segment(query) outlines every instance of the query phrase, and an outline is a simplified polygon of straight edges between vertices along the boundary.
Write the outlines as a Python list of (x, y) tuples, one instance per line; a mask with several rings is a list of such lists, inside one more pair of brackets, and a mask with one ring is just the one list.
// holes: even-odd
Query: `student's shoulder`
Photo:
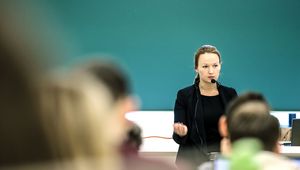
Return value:
[(255, 157), (256, 161), (260, 163), (261, 165), (267, 169), (297, 169), (299, 170), (300, 168), (297, 164), (288, 158), (282, 155), (277, 154), (272, 152), (264, 151), (262, 151)]
[(197, 170), (213, 170), (214, 169), (213, 162), (214, 161), (208, 161), (210, 162), (205, 162), (198, 167)]
[(225, 170), (229, 169), (229, 160), (221, 155), (219, 155), (217, 159), (213, 161), (209, 161), (204, 163), (199, 166), (197, 170)]

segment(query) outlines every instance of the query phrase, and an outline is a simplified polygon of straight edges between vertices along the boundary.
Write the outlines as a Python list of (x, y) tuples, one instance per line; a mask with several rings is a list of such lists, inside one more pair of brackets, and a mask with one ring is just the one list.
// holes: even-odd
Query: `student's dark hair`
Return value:
[[(249, 92), (241, 95), (235, 98), (228, 106), (225, 113), (226, 117), (229, 135), (230, 139), (232, 143), (239, 139), (246, 137), (253, 137), (259, 139), (263, 144), (264, 150), (272, 151), (278, 140), (280, 135), (280, 125), (276, 117), (270, 115), (270, 108), (267, 101), (264, 96), (260, 93), (254, 92)], [(255, 104), (254, 105), (252, 110), (243, 111), (242, 107), (251, 102), (265, 105), (265, 108), (259, 109), (254, 108)]]
[(225, 114), (227, 118), (227, 120), (231, 120), (232, 114), (241, 106), (246, 103), (251, 102), (256, 102), (254, 101), (260, 102), (265, 104), (268, 109), (269, 107), (269, 105), (267, 101), (264, 96), (260, 93), (256, 92), (247, 92), (233, 99), (229, 104), (226, 109)]
[(89, 72), (97, 79), (103, 82), (108, 88), (112, 95), (114, 100), (116, 100), (126, 96), (130, 94), (131, 91), (127, 75), (125, 75), (123, 71), (119, 68), (119, 66), (111, 61), (106, 61), (98, 60), (87, 64), (85, 68)]
[(243, 113), (238, 113), (232, 120), (228, 122), (228, 130), (230, 135), (230, 139), (232, 143), (242, 138), (251, 137), (258, 139), (262, 142), (263, 146), (263, 149), (269, 151), (273, 151), (274, 147), (275, 147), (280, 136), (280, 125), (278, 119), (272, 115), (271, 115), (264, 113), (257, 113), (245, 112)]

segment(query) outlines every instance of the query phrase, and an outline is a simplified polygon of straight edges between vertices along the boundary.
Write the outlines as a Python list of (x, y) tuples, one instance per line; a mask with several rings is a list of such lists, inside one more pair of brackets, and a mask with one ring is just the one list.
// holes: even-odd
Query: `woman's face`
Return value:
[(218, 80), (219, 75), (221, 68), (221, 66), (219, 58), (217, 54), (211, 53), (203, 53), (205, 54), (200, 54), (198, 62), (198, 66), (195, 71), (199, 73), (200, 79), (200, 81), (203, 81), (207, 83), (210, 83), (212, 79)]

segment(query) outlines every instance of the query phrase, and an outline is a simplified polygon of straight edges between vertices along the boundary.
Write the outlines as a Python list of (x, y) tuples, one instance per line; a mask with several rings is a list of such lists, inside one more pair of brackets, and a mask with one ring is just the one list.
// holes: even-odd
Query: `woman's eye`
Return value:
[(204, 68), (208, 68), (208, 66), (201, 66)]
[(215, 68), (219, 66), (220, 65), (215, 64), (215, 65), (212, 66), (215, 67)]

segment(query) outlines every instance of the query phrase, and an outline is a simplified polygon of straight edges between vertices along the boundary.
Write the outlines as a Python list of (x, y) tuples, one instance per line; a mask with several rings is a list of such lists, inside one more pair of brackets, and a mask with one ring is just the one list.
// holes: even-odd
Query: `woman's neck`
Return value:
[(202, 90), (208, 91), (212, 91), (217, 90), (217, 88), (216, 83), (208, 83), (201, 81), (199, 83), (199, 88)]
[(202, 82), (200, 81), (199, 85), (200, 93), (201, 95), (208, 96), (215, 96), (219, 94), (216, 83), (208, 83)]

